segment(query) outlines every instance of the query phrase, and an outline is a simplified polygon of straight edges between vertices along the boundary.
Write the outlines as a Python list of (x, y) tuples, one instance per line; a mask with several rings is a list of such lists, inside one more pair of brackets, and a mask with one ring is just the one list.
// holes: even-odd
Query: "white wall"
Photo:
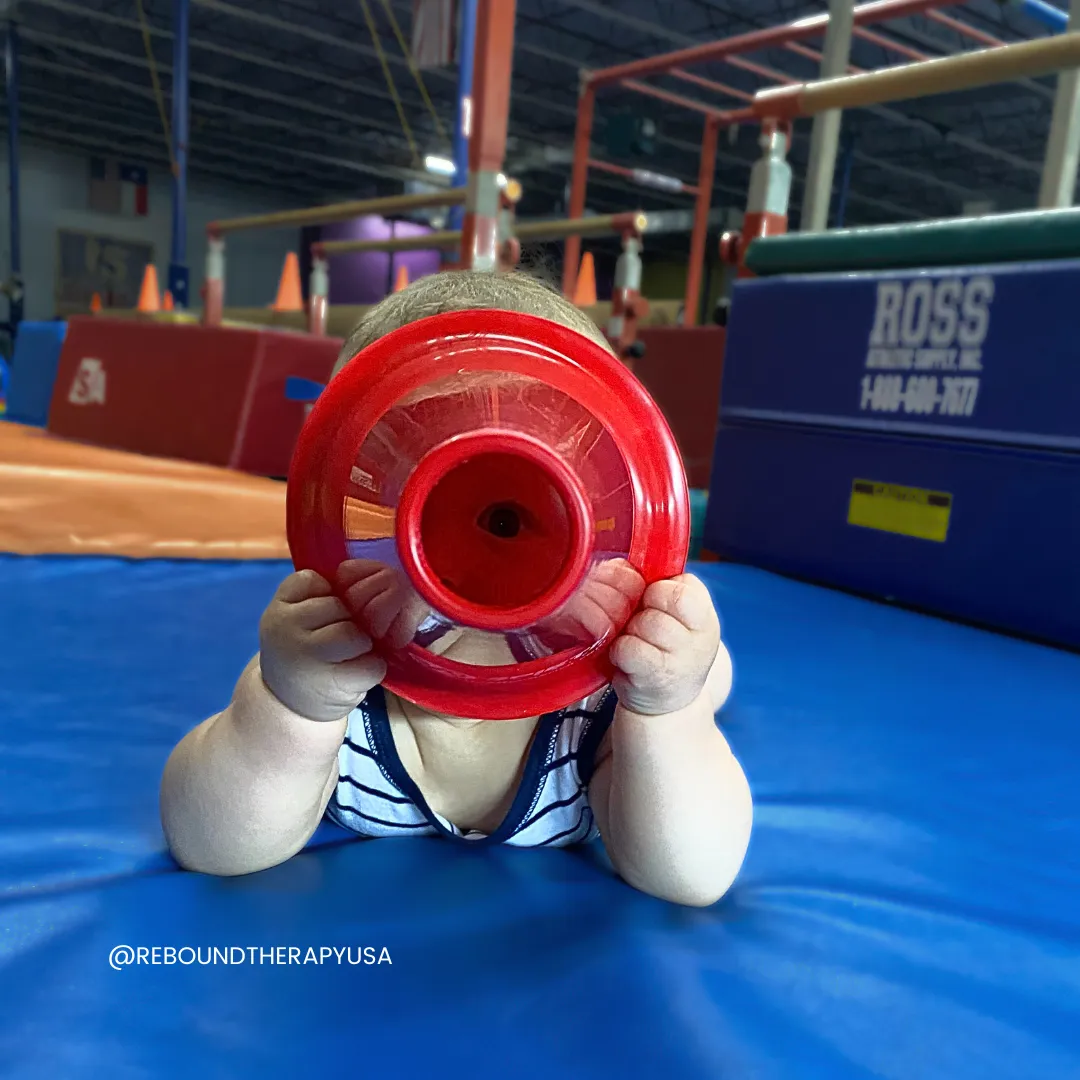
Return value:
[[(143, 218), (98, 213), (88, 210), (89, 157), (24, 141), (20, 149), (21, 249), (26, 294), (25, 317), (34, 320), (53, 318), (58, 229), (65, 228), (97, 232), (118, 238), (151, 241), (161, 288), (165, 288), (170, 252), (171, 222), (171, 184), (166, 171), (150, 171), (149, 214)], [(272, 303), (285, 254), (299, 247), (298, 229), (247, 232), (228, 237), (226, 301), (230, 306), (258, 306)], [(293, 196), (276, 197), (267, 189), (247, 189), (229, 184), (189, 178), (187, 260), (191, 273), (191, 304), (199, 307), (198, 293), (204, 274), (206, 224), (215, 219), (288, 208), (299, 204)], [(10, 269), (6, 142), (0, 152), (0, 279), (7, 277)]]

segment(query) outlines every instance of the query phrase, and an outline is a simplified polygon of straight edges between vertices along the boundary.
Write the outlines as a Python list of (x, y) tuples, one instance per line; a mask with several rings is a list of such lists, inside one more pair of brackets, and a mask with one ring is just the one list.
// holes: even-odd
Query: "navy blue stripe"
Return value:
[[(583, 808), (576, 824), (572, 827), (549, 838), (536, 846), (540, 847), (549, 845), (557, 841), (573, 834), (579, 830), (587, 814), (591, 816), (591, 808), (586, 804)], [(585, 832), (588, 833), (588, 827)]]
[(604, 736), (611, 726), (618, 703), (617, 695), (609, 688), (599, 707), (597, 717), (589, 724), (578, 745), (579, 760), (578, 765), (578, 775), (582, 783), (587, 786), (591, 781), (595, 768), (596, 753)]
[[(583, 709), (571, 710), (560, 714), (562, 719), (575, 719), (580, 718), (595, 719), (600, 717), (604, 714), (603, 704), (601, 707), (592, 711)], [(608, 699), (605, 697), (604, 702)]]
[(584, 789), (579, 787), (577, 791), (571, 796), (565, 799), (553, 802), (548, 805), (539, 811), (526, 821), (515, 831), (515, 835), (527, 829), (550, 812), (557, 809), (570, 806), (580, 799), (584, 793)]
[(365, 747), (359, 746), (347, 737), (344, 738), (344, 745), (345, 745), (358, 754), (374, 759), (375, 755), (372, 751)]
[(347, 812), (368, 821), (391, 828), (414, 829), (431, 827), (431, 823), (425, 820), (417, 823), (405, 823), (389, 821), (372, 816), (345, 804), (339, 802), (336, 809), (340, 812)]
[(343, 774), (339, 774), (339, 781), (348, 783), (353, 787), (368, 794), (381, 798), (390, 802), (401, 804), (411, 804), (412, 800), (407, 797), (395, 795), (380, 791), (376, 789), (361, 783), (353, 777)]

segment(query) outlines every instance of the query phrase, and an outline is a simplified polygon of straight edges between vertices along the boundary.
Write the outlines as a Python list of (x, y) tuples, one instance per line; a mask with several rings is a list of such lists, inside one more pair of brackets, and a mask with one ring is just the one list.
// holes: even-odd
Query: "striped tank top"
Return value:
[(382, 688), (377, 686), (349, 716), (346, 735), (339, 754), (339, 779), (326, 811), (327, 817), (341, 827), (367, 837), (439, 835), (463, 841), (488, 844), (503, 843), (523, 847), (564, 846), (595, 839), (598, 835), (587, 795), (599, 743), (612, 721), (617, 699), (610, 687), (571, 707), (540, 717), (527, 758), (520, 785), (506, 818), (492, 834), (463, 830), (432, 810), (402, 764), (394, 742)]

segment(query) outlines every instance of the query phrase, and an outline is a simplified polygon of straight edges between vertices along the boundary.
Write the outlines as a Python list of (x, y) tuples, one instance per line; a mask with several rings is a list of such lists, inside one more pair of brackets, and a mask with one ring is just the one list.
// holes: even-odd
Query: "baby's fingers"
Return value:
[(275, 600), (288, 604), (293, 604), (317, 597), (327, 597), (332, 595), (333, 591), (329, 583), (313, 570), (302, 570), (289, 575), (278, 588), (275, 595)]
[(590, 573), (591, 579), (614, 588), (635, 605), (645, 590), (645, 581), (639, 572), (625, 559), (610, 559), (596, 565)]
[(645, 592), (643, 602), (646, 609), (653, 609), (667, 614), (687, 629), (693, 631), (705, 631), (719, 625), (710, 594), (702, 582), (691, 574), (684, 574), (677, 577), (653, 583)]
[(312, 632), (308, 639), (308, 653), (316, 659), (329, 663), (340, 663), (353, 660), (370, 653), (372, 646), (371, 638), (360, 630), (351, 622), (339, 622), (333, 625), (324, 627)]
[(613, 665), (621, 672), (630, 678), (645, 676), (664, 670), (667, 660), (666, 653), (647, 641), (632, 634), (624, 634), (615, 641), (609, 653), (609, 657)]
[(278, 609), (278, 616), (290, 626), (300, 631), (314, 631), (349, 620), (349, 614), (343, 603), (336, 596), (326, 596), (301, 601)]
[(337, 687), (348, 698), (356, 700), (383, 680), (386, 674), (386, 663), (373, 653), (360, 658), (339, 663), (334, 670), (334, 676)]
[(626, 633), (639, 638), (663, 652), (677, 652), (688, 649), (692, 643), (692, 632), (676, 618), (664, 611), (654, 608), (647, 608), (635, 614), (626, 627)]

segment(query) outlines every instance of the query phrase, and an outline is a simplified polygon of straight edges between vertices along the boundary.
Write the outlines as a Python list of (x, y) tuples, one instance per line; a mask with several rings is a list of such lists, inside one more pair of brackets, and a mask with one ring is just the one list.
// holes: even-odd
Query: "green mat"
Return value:
[(699, 557), (703, 535), (708, 496), (708, 491), (700, 489), (691, 489), (690, 494), (691, 518), (691, 531), (690, 558), (695, 559)]
[(746, 262), (749, 269), (759, 276), (795, 273), (889, 269), (1010, 262), (1080, 257), (1080, 208), (1017, 213), (974, 218), (945, 219), (912, 224), (847, 229), (818, 233), (795, 233), (755, 240), (748, 249)]

